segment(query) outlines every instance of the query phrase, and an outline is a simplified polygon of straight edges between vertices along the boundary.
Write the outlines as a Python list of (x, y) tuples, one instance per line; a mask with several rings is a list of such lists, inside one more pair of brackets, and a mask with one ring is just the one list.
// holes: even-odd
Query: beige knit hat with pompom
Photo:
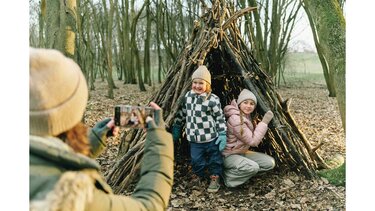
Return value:
[(55, 136), (70, 129), (81, 121), (88, 99), (88, 90), (86, 81), (79, 66), (71, 59), (66, 57), (57, 50), (49, 49), (40, 49), (30, 48), (29, 63), (29, 72), (30, 76), (29, 87), (29, 122), (30, 134), (44, 136)]

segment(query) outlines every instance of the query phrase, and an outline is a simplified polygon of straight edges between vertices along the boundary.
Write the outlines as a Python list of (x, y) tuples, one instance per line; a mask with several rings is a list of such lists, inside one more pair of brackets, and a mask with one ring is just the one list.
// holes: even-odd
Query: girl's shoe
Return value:
[(219, 180), (219, 176), (215, 175), (211, 175), (210, 177), (211, 181), (209, 186), (207, 190), (209, 192), (214, 193), (218, 191), (220, 187)]

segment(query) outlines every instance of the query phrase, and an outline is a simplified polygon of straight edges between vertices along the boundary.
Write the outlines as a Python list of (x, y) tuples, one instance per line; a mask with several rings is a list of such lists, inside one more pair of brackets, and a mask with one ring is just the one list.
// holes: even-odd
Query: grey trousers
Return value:
[(259, 172), (267, 171), (273, 169), (275, 166), (275, 160), (271, 156), (257, 152), (249, 151), (244, 154), (238, 154), (230, 155), (224, 158), (224, 171), (223, 178), (224, 182), (227, 187), (235, 187), (244, 183), (253, 176)]

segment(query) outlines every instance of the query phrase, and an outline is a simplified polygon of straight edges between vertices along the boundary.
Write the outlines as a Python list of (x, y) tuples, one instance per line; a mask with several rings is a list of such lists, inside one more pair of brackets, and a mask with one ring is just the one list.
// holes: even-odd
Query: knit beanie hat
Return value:
[(252, 92), (247, 89), (243, 89), (238, 97), (237, 101), (237, 105), (238, 105), (242, 102), (248, 99), (250, 99), (254, 101), (255, 103), (256, 104), (257, 104), (257, 100), (255, 96)]
[(197, 79), (202, 79), (209, 83), (210, 85), (211, 83), (211, 75), (206, 66), (204, 65), (202, 65), (198, 67), (194, 72), (192, 76), (192, 80), (196, 79), (199, 78)]
[(79, 66), (71, 59), (66, 57), (57, 50), (49, 49), (40, 49), (30, 48), (29, 63), (29, 72), (30, 76), (29, 83), (29, 124), (30, 134), (44, 136), (55, 136), (70, 129), (81, 121), (88, 99), (88, 88), (84, 77)]

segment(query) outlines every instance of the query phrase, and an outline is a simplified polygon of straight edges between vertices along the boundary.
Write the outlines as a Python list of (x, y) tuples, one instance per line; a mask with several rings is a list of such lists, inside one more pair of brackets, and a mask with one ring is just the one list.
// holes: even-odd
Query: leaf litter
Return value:
[[(292, 171), (274, 170), (253, 177), (243, 185), (235, 188), (229, 188), (221, 184), (220, 190), (216, 193), (207, 193), (208, 182), (200, 187), (193, 187), (189, 184), (191, 172), (189, 162), (175, 163), (174, 183), (170, 200), (168, 210), (255, 210), (345, 210), (345, 187), (337, 187), (331, 184), (324, 178), (308, 180)], [(276, 89), (284, 99), (293, 98), (290, 109), (301, 130), (314, 147), (321, 141), (325, 143), (317, 150), (326, 161), (339, 154), (345, 158), (346, 151), (344, 131), (342, 127), (336, 98), (328, 97), (328, 92), (325, 87), (317, 85), (302, 88), (290, 87), (284, 87)], [(95, 82), (96, 90), (90, 91), (90, 96), (84, 118), (85, 123), (91, 126), (103, 118), (113, 116), (114, 105), (125, 104), (135, 105), (139, 103), (146, 104), (152, 95), (157, 90), (158, 86), (146, 86), (148, 91), (144, 92), (139, 91), (138, 85), (124, 84), (120, 81), (114, 81), (118, 89), (114, 89), (114, 99), (107, 98), (107, 84), (103, 81)], [(107, 148), (97, 160), (101, 166), (102, 173), (106, 175), (116, 160), (121, 135), (117, 137), (108, 139)], [(131, 185), (125, 194), (130, 195), (135, 185)], [(127, 131), (120, 129), (121, 134)]]

